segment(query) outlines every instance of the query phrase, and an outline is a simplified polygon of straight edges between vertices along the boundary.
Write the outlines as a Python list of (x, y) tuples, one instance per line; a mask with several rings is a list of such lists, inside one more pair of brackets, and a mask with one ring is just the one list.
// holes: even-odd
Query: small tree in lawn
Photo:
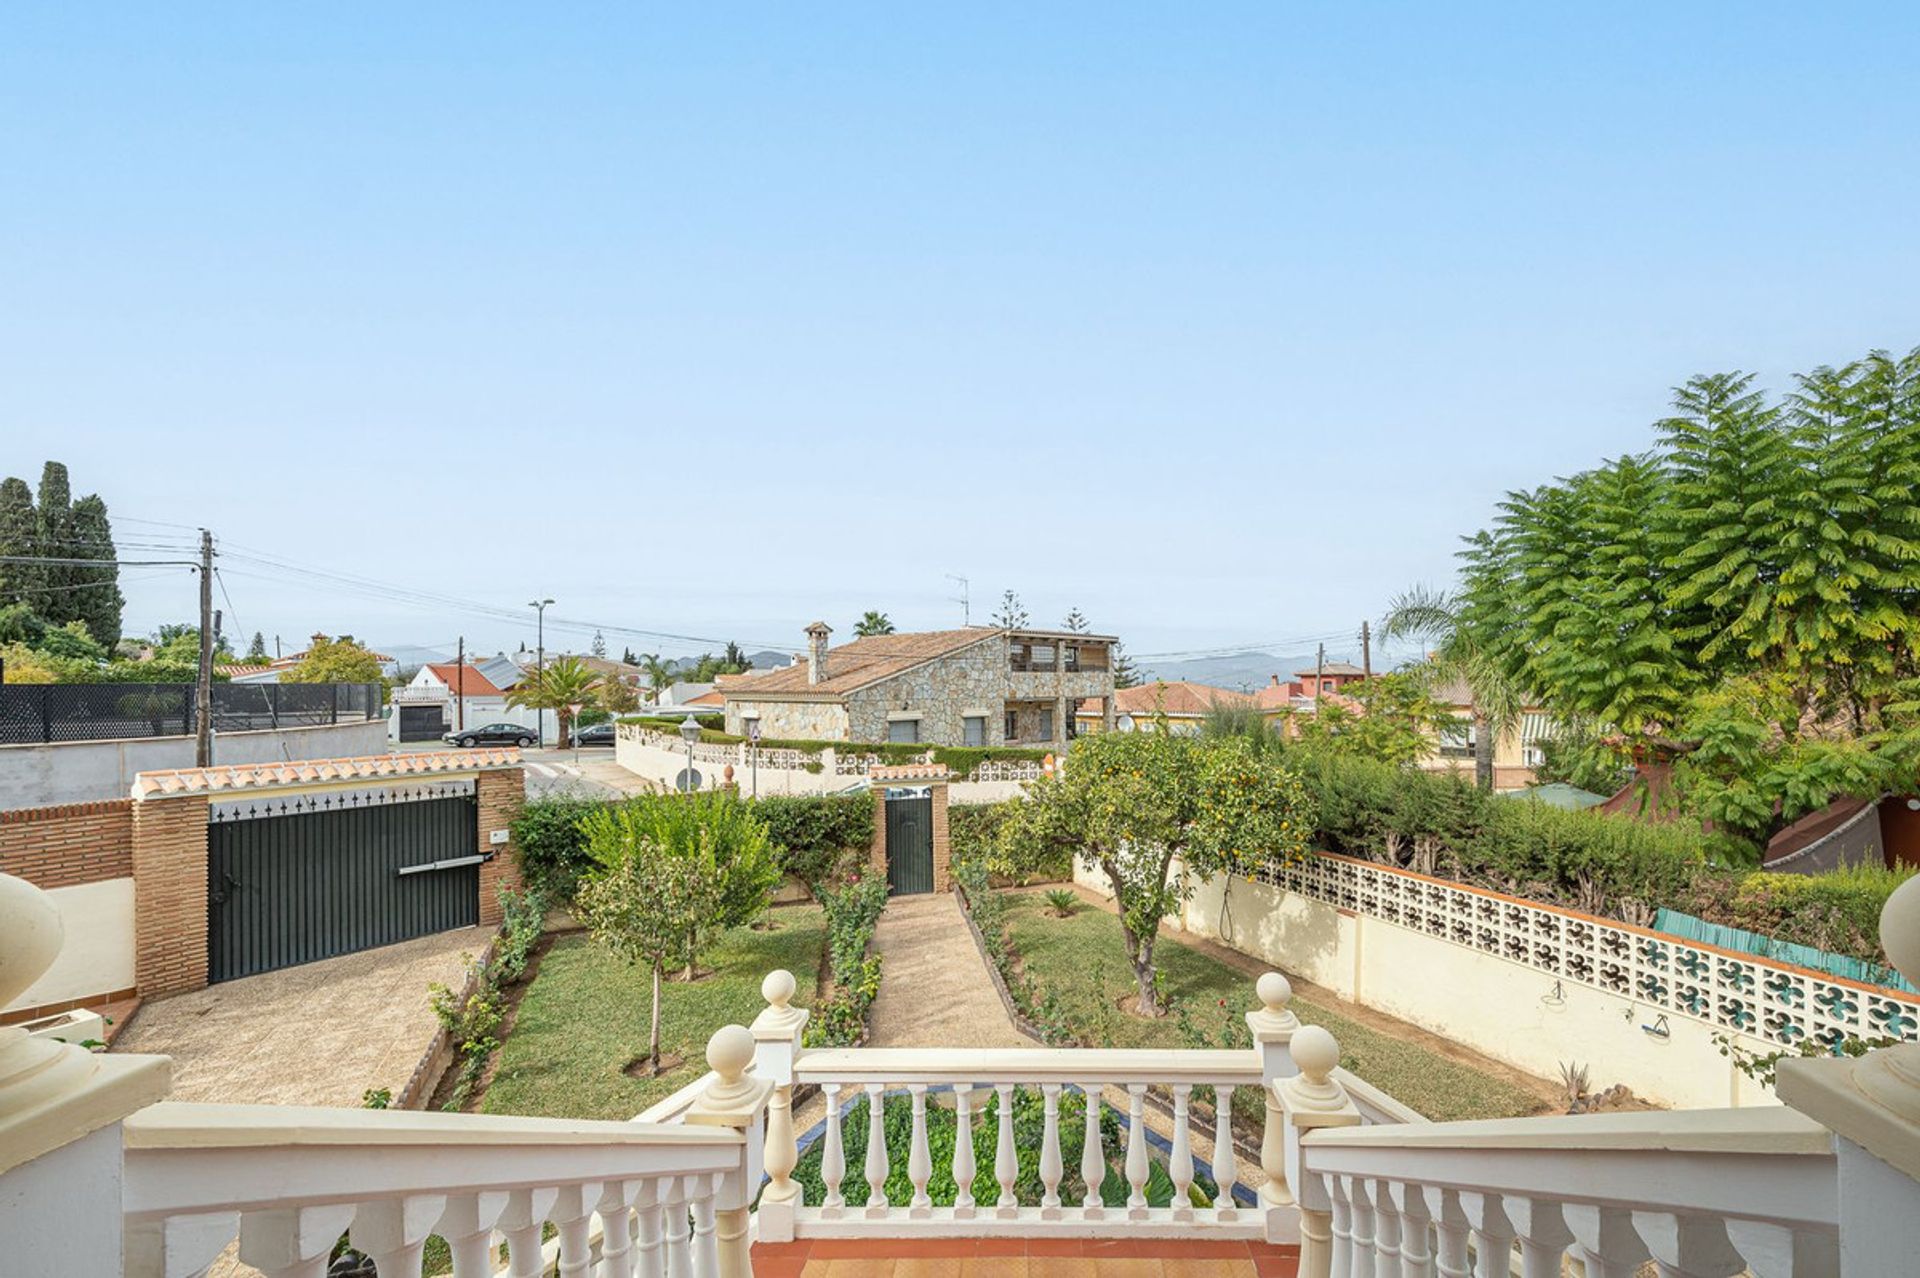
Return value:
[(582, 818), (581, 827), (594, 863), (582, 881), (572, 908), (594, 937), (635, 966), (645, 968), (652, 978), (647, 1061), (649, 1072), (658, 1074), (661, 1061), (660, 1003), (664, 970), (685, 951), (686, 936), (694, 925), (704, 888), (698, 881), (698, 865), (654, 840), (632, 804), (613, 808), (602, 807)]
[[(1032, 785), (1028, 801), (1017, 806), (1002, 831), (1003, 853), (1015, 863), (1068, 850), (1098, 866), (1114, 891), (1127, 957), (1137, 981), (1139, 1013), (1155, 1017), (1164, 1011), (1157, 988), (1154, 950), (1161, 921), (1175, 914), (1198, 880), (1220, 873), (1248, 874), (1270, 859), (1302, 856), (1312, 822), (1310, 800), (1293, 774), (1243, 740), (1209, 741), (1150, 732), (1100, 734), (1077, 742), (1065, 769)], [(1170, 873), (1175, 856), (1186, 866), (1180, 877)]]
[(766, 823), (732, 792), (708, 791), (685, 795), (641, 795), (629, 801), (621, 810), (636, 834), (663, 848), (692, 870), (688, 880), (695, 894), (677, 954), (688, 980), (695, 974), (697, 953), (704, 939), (750, 922), (766, 909), (780, 875)]

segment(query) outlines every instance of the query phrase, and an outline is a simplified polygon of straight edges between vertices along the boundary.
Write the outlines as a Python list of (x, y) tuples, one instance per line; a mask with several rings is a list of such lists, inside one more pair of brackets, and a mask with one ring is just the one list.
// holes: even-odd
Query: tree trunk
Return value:
[(663, 964), (657, 959), (652, 966), (652, 999), (650, 1017), (649, 1062), (650, 1073), (656, 1075), (660, 1072), (661, 1056), (661, 1008)]
[(1138, 993), (1138, 1009), (1142, 1015), (1158, 1017), (1163, 1012), (1158, 1001), (1154, 966), (1152, 958), (1153, 938), (1147, 938), (1130, 944), (1130, 958), (1135, 974)]
[(687, 939), (686, 958), (683, 974), (684, 980), (690, 984), (694, 981), (696, 972), (696, 950), (697, 933), (690, 932)]
[(1484, 791), (1491, 791), (1494, 787), (1494, 744), (1488, 718), (1482, 714), (1475, 714), (1474, 719), (1475, 736), (1474, 749), (1476, 785)]

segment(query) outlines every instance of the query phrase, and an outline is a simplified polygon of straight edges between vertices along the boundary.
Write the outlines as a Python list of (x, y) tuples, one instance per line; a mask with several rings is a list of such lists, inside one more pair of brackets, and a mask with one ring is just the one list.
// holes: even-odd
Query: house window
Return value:
[(905, 744), (914, 744), (919, 742), (919, 720), (893, 720), (888, 723), (888, 739), (890, 743)]
[(963, 716), (963, 742), (966, 747), (982, 747), (987, 744), (986, 739), (985, 716)]
[(1005, 733), (1005, 740), (1010, 742), (1019, 740), (1017, 711), (1010, 708), (1005, 711), (1004, 725)]

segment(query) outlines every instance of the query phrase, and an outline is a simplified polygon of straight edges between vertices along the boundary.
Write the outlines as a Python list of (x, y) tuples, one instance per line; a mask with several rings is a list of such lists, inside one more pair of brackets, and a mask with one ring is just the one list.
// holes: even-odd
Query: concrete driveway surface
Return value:
[(487, 944), (490, 930), (475, 926), (217, 985), (145, 1004), (113, 1042), (113, 1051), (169, 1055), (175, 1060), (171, 1100), (360, 1107), (365, 1090), (386, 1087), (398, 1098), (438, 1025), (429, 1003), (429, 985), (435, 981), (458, 988), (465, 975), (464, 953), (477, 957)]

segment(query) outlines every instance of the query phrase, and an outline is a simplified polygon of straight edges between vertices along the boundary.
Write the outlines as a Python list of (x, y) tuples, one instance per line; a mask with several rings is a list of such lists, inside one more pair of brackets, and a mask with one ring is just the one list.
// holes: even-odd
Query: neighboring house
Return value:
[(808, 627), (805, 660), (782, 669), (721, 677), (716, 687), (724, 702), (727, 731), (742, 734), (755, 719), (764, 737), (971, 746), (1014, 745), (1063, 748), (1076, 731), (1076, 707), (1089, 698), (1098, 704), (1097, 722), (1110, 729), (1114, 721), (1113, 637), (1057, 631), (979, 627), (867, 637), (829, 648), (830, 627), (819, 621)]
[[(1114, 692), (1114, 717), (1126, 716), (1132, 730), (1141, 731), (1163, 721), (1174, 734), (1197, 735), (1213, 707), (1252, 707), (1257, 703), (1251, 694), (1186, 681), (1156, 681)], [(1083, 702), (1077, 714), (1080, 732), (1086, 734), (1101, 730), (1101, 709), (1097, 701)]]
[[(1524, 789), (1535, 784), (1537, 768), (1545, 762), (1541, 745), (1552, 733), (1551, 715), (1537, 706), (1524, 707), (1519, 723), (1500, 735), (1493, 748), (1494, 790), (1503, 792)], [(1454, 726), (1439, 733), (1434, 752), (1416, 765), (1425, 771), (1474, 771), (1477, 730), (1473, 716), (1474, 706), (1471, 692), (1464, 681), (1457, 680), (1435, 687), (1432, 697), (1453, 714)]]
[(651, 707), (662, 709), (688, 707), (696, 704), (717, 709), (723, 702), (716, 694), (716, 685), (711, 682), (698, 682), (676, 681), (660, 691)]
[(526, 677), (527, 669), (513, 658), (502, 653), (492, 657), (474, 662), (473, 667), (478, 670), (497, 688), (503, 691), (511, 690)]
[[(232, 663), (215, 666), (216, 672), (226, 675), (231, 682), (246, 684), (277, 684), (285, 671), (305, 660), (308, 654), (305, 650), (264, 664)], [(391, 678), (399, 671), (395, 657), (379, 653), (373, 653), (384, 677)]]
[(391, 734), (398, 741), (431, 740), (457, 728), (472, 728), (502, 721), (544, 731), (549, 742), (557, 737), (553, 712), (507, 706), (507, 690), (496, 685), (477, 664), (432, 663), (422, 666), (411, 682), (393, 692), (394, 713)]

